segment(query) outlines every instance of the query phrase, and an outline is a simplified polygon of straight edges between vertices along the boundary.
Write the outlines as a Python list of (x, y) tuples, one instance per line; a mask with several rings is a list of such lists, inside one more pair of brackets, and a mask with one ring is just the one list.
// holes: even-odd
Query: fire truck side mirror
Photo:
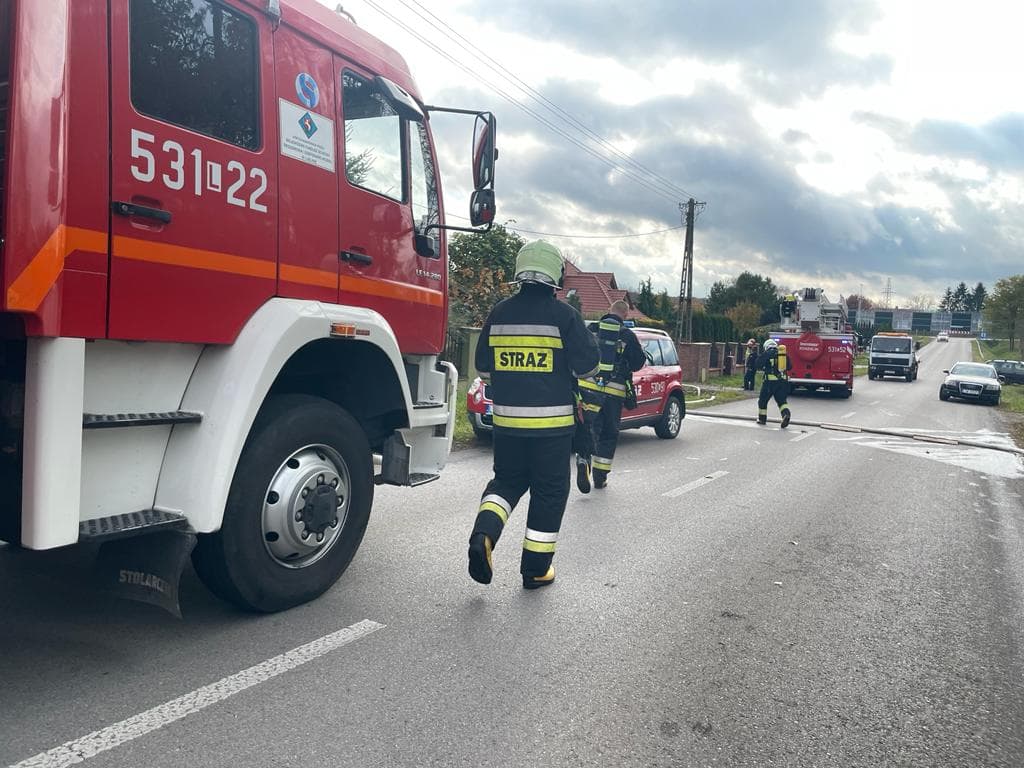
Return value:
[(437, 256), (437, 247), (435, 238), (425, 234), (417, 233), (414, 237), (414, 245), (417, 254), (422, 257), (433, 258)]
[(478, 189), (472, 193), (470, 204), (470, 219), (473, 227), (486, 225), (489, 226), (493, 223), (495, 215), (495, 194), (493, 189)]
[(474, 189), (479, 191), (493, 186), (494, 180), (494, 167), (497, 157), (497, 150), (495, 145), (496, 121), (492, 113), (479, 113), (474, 124), (472, 165)]

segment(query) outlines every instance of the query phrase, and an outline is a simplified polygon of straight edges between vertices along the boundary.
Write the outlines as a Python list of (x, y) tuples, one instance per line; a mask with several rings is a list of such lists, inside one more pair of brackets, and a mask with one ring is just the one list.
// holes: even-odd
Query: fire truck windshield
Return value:
[(908, 338), (903, 338), (881, 337), (877, 336), (871, 341), (872, 351), (888, 353), (909, 354), (911, 350), (911, 340)]

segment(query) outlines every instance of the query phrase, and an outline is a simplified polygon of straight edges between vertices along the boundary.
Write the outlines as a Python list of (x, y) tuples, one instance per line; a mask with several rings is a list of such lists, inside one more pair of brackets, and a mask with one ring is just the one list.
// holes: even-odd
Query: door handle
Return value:
[(351, 251), (342, 250), (339, 255), (342, 260), (358, 263), (364, 265), (371, 265), (373, 262), (373, 257), (367, 254)]
[(162, 209), (149, 207), (120, 201), (112, 201), (111, 206), (113, 213), (128, 217), (135, 216), (152, 219), (166, 224), (171, 222), (172, 216), (171, 212)]

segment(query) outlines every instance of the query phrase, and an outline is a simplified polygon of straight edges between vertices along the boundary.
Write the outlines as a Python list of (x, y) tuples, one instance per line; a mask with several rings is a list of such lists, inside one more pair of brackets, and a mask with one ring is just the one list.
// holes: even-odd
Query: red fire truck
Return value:
[(792, 362), (790, 382), (793, 389), (802, 388), (810, 390), (826, 389), (838, 396), (847, 398), (852, 395), (854, 378), (853, 361), (856, 351), (855, 337), (847, 321), (845, 304), (830, 302), (820, 289), (808, 288), (799, 293), (785, 297), (780, 305), (780, 330), (769, 335), (785, 347)]
[(441, 358), (447, 311), (447, 250), (445, 217), (429, 116), (437, 111), (474, 115), (472, 227), (488, 227), (493, 219), (494, 119), (489, 113), (426, 106), (401, 55), (315, 0), (0, 0), (0, 99), (5, 130), (0, 141), (0, 480), (0, 539), (31, 550), (100, 541), (100, 575), (126, 593), (176, 609), (177, 578), (190, 553), (198, 574), (216, 594), (250, 610), (275, 611), (315, 598), (336, 581), (354, 556), (367, 524), (375, 482), (414, 487), (437, 477), (448, 457), (455, 413), (456, 370)]

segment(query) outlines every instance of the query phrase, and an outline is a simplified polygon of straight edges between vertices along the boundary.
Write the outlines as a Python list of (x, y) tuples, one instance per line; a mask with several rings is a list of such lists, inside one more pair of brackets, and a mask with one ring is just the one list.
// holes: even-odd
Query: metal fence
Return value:
[(468, 333), (466, 329), (462, 328), (449, 328), (446, 333), (445, 344), (441, 354), (441, 359), (452, 362), (456, 366), (460, 372), (465, 371), (468, 363), (467, 350)]

